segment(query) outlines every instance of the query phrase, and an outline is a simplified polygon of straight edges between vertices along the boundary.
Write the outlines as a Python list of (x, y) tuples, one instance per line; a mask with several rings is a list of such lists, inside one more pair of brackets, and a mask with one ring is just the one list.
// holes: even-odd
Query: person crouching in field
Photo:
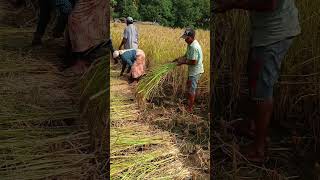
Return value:
[(130, 73), (129, 80), (129, 84), (133, 83), (134, 82), (138, 82), (138, 81), (145, 73), (145, 52), (139, 49), (129, 49), (127, 50), (117, 50), (113, 52), (113, 58), (115, 59), (115, 63), (117, 63), (119, 59), (122, 64), (122, 69), (120, 75), (121, 76), (123, 76), (123, 73), (128, 65), (127, 73)]
[(188, 112), (192, 112), (193, 107), (195, 100), (196, 93), (198, 82), (201, 76), (204, 72), (203, 63), (203, 56), (202, 49), (199, 43), (195, 38), (195, 31), (191, 28), (187, 28), (181, 38), (185, 39), (185, 42), (188, 44), (186, 54), (182, 57), (179, 58), (175, 60), (178, 64), (179, 66), (184, 64), (189, 66), (188, 67), (188, 79), (187, 83), (188, 91), (188, 106), (187, 110)]
[[(219, 0), (217, 8), (214, 11), (214, 13), (223, 13), (229, 10), (236, 9), (240, 9), (249, 10), (251, 22), (251, 37), (248, 63), (248, 82), (250, 98), (249, 117), (249, 122), (244, 132), (254, 138), (254, 143), (248, 146), (245, 151), (245, 156), (248, 160), (258, 162), (263, 162), (265, 158), (265, 152), (267, 132), (273, 109), (273, 88), (280, 74), (281, 64), (293, 42), (294, 37), (301, 33), (301, 29), (299, 24), (298, 9), (296, 8), (294, 0), (270, 0), (266, 1), (244, 0), (233, 1), (227, 0)], [(238, 131), (242, 128), (234, 128)]]

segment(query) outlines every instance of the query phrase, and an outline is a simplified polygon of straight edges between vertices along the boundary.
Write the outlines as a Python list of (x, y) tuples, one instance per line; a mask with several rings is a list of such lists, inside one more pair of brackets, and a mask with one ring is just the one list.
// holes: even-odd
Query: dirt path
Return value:
[[(0, 135), (1, 142), (0, 149), (0, 180), (23, 179), (85, 179), (96, 175), (96, 168), (90, 161), (94, 160), (94, 154), (88, 153), (89, 141), (89, 133), (85, 124), (79, 121), (79, 108), (78, 104), (80, 91), (78, 85), (81, 77), (76, 76), (69, 72), (60, 72), (58, 69), (61, 65), (56, 53), (62, 49), (63, 40), (51, 40), (46, 37), (44, 39), (44, 47), (38, 48), (33, 48), (29, 46), (32, 38), (33, 28), (19, 28), (2, 25), (0, 29)], [(0, 12), (3, 17), (9, 6), (1, 1)]]

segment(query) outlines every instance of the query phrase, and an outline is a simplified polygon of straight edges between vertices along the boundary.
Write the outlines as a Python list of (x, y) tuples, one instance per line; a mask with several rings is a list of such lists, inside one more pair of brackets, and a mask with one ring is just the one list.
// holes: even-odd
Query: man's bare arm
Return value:
[(197, 61), (195, 60), (187, 60), (186, 58), (180, 61), (178, 61), (178, 65), (186, 64), (187, 65), (196, 65)]
[(124, 45), (127, 41), (127, 39), (125, 38), (123, 38), (121, 43), (119, 47), (120, 50), (122, 47), (123, 45), (124, 47)]
[(184, 56), (182, 56), (173, 60), (172, 62), (175, 62), (184, 61), (186, 58), (185, 54)]
[(125, 71), (127, 64), (128, 63), (122, 62), (122, 69), (120, 75), (121, 76), (122, 76), (124, 71)]
[(130, 73), (131, 69), (131, 67), (130, 65), (127, 69), (127, 73)]

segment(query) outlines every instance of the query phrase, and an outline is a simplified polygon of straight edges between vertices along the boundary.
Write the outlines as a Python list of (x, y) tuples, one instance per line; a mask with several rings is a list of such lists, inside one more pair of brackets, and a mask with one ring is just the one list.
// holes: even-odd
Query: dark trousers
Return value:
[[(58, 7), (57, 8), (54, 0), (39, 0), (40, 13), (39, 14), (37, 27), (36, 32), (39, 36), (43, 36), (50, 21), (52, 12), (59, 8)], [(67, 24), (68, 19), (68, 15), (72, 12), (71, 11), (67, 13), (59, 12), (59, 14), (57, 18), (57, 21), (53, 30), (54, 32), (59, 33), (63, 33)]]

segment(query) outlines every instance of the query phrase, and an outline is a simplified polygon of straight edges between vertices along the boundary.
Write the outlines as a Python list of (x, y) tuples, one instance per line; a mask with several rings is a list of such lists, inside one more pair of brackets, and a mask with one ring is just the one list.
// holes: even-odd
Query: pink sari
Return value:
[(84, 52), (90, 48), (95, 46), (102, 42), (107, 36), (107, 23), (108, 19), (107, 14), (108, 9), (107, 2), (109, 1), (103, 0), (78, 0), (69, 18), (68, 24), (69, 36), (71, 42), (72, 52)]
[(137, 48), (136, 59), (134, 63), (131, 68), (131, 74), (133, 78), (138, 78), (145, 74), (145, 54), (142, 50), (138, 49)]

